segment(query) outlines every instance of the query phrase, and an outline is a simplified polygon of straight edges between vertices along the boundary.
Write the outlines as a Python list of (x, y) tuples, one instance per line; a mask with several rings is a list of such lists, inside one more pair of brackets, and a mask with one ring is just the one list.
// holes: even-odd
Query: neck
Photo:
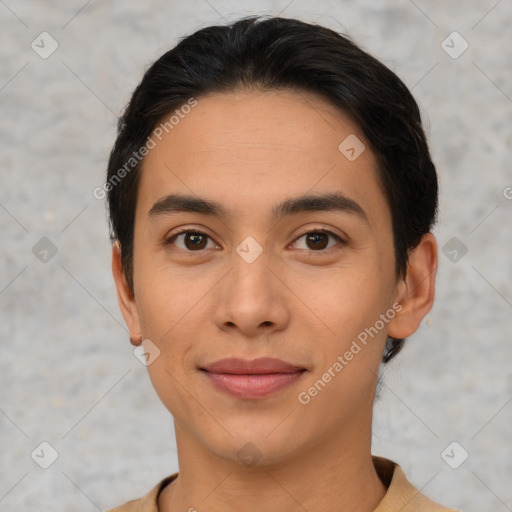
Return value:
[(306, 448), (298, 455), (285, 461), (262, 464), (246, 467), (241, 462), (219, 457), (197, 443), (185, 430), (176, 425), (176, 436), (180, 466), (179, 477), (164, 489), (159, 498), (159, 512), (191, 511), (206, 509), (212, 512), (240, 511), (249, 512), (261, 512), (262, 506), (269, 510), (322, 512), (328, 509), (349, 512), (373, 512), (386, 493), (386, 488), (378, 476), (372, 461), (371, 450), (371, 428), (362, 436), (360, 431), (344, 436), (340, 441), (324, 440), (319, 444)]

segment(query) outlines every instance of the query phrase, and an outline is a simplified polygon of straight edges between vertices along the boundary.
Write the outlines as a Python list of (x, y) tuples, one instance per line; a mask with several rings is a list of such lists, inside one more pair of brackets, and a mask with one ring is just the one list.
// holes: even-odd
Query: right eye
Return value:
[(171, 245), (175, 245), (180, 249), (189, 252), (200, 252), (208, 246), (208, 238), (213, 244), (214, 248), (221, 248), (206, 234), (198, 230), (190, 229), (186, 229), (172, 235), (164, 241), (164, 245), (168, 246)]

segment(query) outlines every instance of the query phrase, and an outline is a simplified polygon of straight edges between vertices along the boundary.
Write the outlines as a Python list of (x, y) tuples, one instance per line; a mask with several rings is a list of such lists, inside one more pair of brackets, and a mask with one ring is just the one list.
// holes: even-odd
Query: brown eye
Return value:
[(328, 230), (311, 230), (296, 239), (295, 246), (300, 249), (318, 252), (329, 249), (337, 244), (334, 243), (330, 243), (330, 239), (333, 239), (343, 246), (346, 242), (334, 233)]
[[(190, 230), (186, 230), (172, 236), (167, 240), (165, 241), (165, 245), (174, 245), (180, 249), (190, 252), (199, 252), (206, 248), (219, 248), (207, 234), (198, 231)], [(210, 247), (207, 246), (210, 241), (211, 243)]]
[(184, 243), (187, 248), (191, 250), (199, 249), (203, 249), (206, 245), (207, 237), (201, 234), (193, 233), (185, 233)]
[(309, 248), (313, 249), (317, 249), (321, 250), (326, 248), (329, 242), (329, 238), (327, 234), (323, 233), (311, 233), (306, 235), (306, 242)]

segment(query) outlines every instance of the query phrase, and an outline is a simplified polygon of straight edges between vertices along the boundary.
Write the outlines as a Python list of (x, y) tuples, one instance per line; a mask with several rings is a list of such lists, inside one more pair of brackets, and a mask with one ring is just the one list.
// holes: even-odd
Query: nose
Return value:
[(220, 329), (247, 338), (255, 338), (285, 329), (290, 321), (290, 292), (283, 283), (282, 279), (276, 278), (280, 270), (271, 268), (272, 260), (264, 249), (256, 259), (244, 258), (243, 252), (233, 254), (233, 265), (231, 270), (216, 289), (214, 321)]

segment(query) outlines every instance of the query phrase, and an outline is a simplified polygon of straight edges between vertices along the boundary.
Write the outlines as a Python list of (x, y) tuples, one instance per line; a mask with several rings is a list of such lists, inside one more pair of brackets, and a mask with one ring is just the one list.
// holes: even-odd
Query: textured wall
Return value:
[[(212, 0), (123, 2), (105, 1), (36, 2), (7, 0), (0, 2), (0, 18), (2, 34), (0, 79), (1, 123), (0, 253), (1, 365), (0, 510), (5, 511), (101, 510), (146, 493), (160, 478), (178, 469), (171, 417), (154, 394), (145, 368), (133, 355), (118, 307), (111, 275), (104, 203), (93, 197), (92, 190), (102, 182), (118, 116), (148, 64), (177, 42), (178, 38), (204, 26), (252, 13), (270, 13), (317, 22), (347, 33), (397, 73), (412, 90), (421, 106), (441, 185), (441, 216), (436, 232), (441, 250), (435, 307), (399, 358), (385, 370), (385, 384), (375, 408), (374, 452), (398, 461), (414, 484), (436, 500), (467, 511), (512, 510), (512, 380), (511, 376), (512, 250), (512, 126), (512, 1), (454, 1), (238, 1)], [(39, 467), (52, 461), (52, 449), (59, 458), (46, 470)], [(464, 449), (470, 457), (456, 469), (450, 468), (461, 462)], [(459, 444), (442, 452), (453, 440)]]

